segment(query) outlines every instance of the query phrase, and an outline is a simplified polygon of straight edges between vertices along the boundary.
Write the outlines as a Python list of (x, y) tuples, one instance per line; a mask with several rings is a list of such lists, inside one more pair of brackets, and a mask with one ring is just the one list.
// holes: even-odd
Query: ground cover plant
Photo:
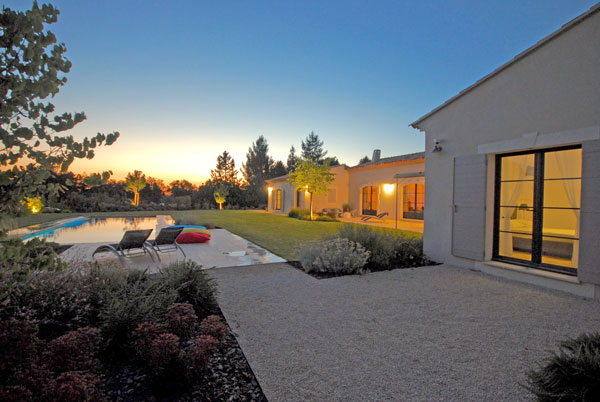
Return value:
[(385, 230), (362, 225), (345, 224), (340, 227), (337, 234), (319, 242), (305, 243), (299, 248), (300, 266), (306, 272), (319, 278), (376, 271), (423, 266), (433, 264), (423, 253), (422, 238), (404, 232)]
[(569, 339), (560, 343), (558, 352), (554, 352), (536, 369), (528, 373), (528, 388), (540, 402), (577, 401), (583, 402), (600, 400), (600, 332), (583, 334), (573, 339)]
[(199, 266), (190, 261), (169, 265), (156, 275), (95, 264), (69, 267), (61, 271), (31, 270), (25, 275), (11, 275), (10, 268), (2, 267), (4, 279), (0, 283), (0, 348), (3, 358), (0, 362), (0, 400), (79, 400), (94, 401), (119, 399), (134, 400), (221, 400), (231, 398), (238, 400), (265, 400), (239, 348), (226, 326), (214, 297), (215, 286)]
[(370, 252), (359, 244), (347, 239), (338, 238), (307, 244), (301, 249), (299, 259), (304, 270), (308, 273), (329, 276), (335, 276), (351, 274), (362, 274), (364, 271), (364, 267), (370, 256)]

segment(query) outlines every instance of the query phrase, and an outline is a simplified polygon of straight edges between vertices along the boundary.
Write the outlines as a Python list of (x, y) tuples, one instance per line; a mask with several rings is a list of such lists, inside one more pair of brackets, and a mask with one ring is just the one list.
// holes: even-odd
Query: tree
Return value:
[(131, 203), (135, 206), (139, 206), (139, 192), (147, 186), (145, 175), (141, 171), (135, 170), (127, 175), (125, 181), (125, 187), (127, 191), (134, 193), (134, 201)]
[(193, 185), (193, 184), (186, 180), (175, 180), (169, 184), (169, 188), (171, 192), (174, 196), (181, 196), (190, 195), (192, 192), (197, 191), (197, 187)]
[(287, 170), (282, 161), (277, 161), (273, 166), (270, 172), (269, 177), (270, 178), (278, 177), (286, 175), (288, 173)]
[(290, 182), (298, 188), (303, 188), (310, 193), (310, 219), (313, 220), (313, 212), (312, 208), (313, 200), (313, 194), (320, 195), (325, 195), (328, 190), (328, 185), (334, 181), (334, 174), (330, 172), (330, 167), (327, 165), (319, 165), (312, 160), (308, 159), (300, 162), (294, 172), (290, 173)]
[(267, 200), (264, 190), (265, 183), (265, 179), (271, 177), (271, 171), (274, 164), (273, 160), (268, 154), (268, 144), (266, 139), (261, 134), (255, 142), (253, 142), (246, 155), (247, 159), (245, 164), (242, 164), (242, 173), (248, 185), (247, 191), (248, 199), (254, 202), (255, 206), (262, 204), (266, 204)]
[(323, 164), (329, 165), (331, 167), (335, 166), (339, 166), (340, 164), (339, 159), (338, 161), (337, 157), (333, 156), (334, 157), (327, 157), (323, 160)]
[(273, 159), (268, 154), (268, 144), (266, 139), (261, 134), (255, 142), (253, 142), (246, 155), (247, 160), (245, 164), (243, 162), (241, 171), (243, 175), (250, 187), (264, 187), (264, 181), (269, 175), (270, 171), (274, 164)]
[(364, 164), (369, 162), (372, 160), (367, 156), (365, 155), (364, 157), (359, 160), (359, 164)]
[(306, 141), (302, 141), (301, 145), (302, 149), (302, 158), (311, 160), (318, 164), (323, 164), (323, 159), (328, 152), (323, 150), (323, 141), (320, 141), (318, 135), (311, 131), (311, 133), (307, 136)]
[(286, 164), (287, 172), (289, 173), (294, 171), (300, 159), (296, 156), (295, 151), (295, 147), (292, 145), (290, 149)]
[(91, 174), (82, 178), (82, 181), (84, 185), (90, 188), (98, 187), (107, 184), (109, 180), (113, 173), (112, 171), (106, 171), (101, 174), (97, 173)]
[(227, 151), (224, 151), (223, 154), (218, 156), (216, 165), (215, 169), (211, 170), (211, 177), (209, 181), (211, 185), (212, 184), (216, 185), (224, 183), (234, 186), (239, 186), (238, 172), (235, 168), (235, 161)]
[(70, 71), (71, 63), (64, 56), (66, 49), (65, 44), (56, 44), (56, 36), (50, 31), (45, 29), (45, 25), (55, 23), (60, 12), (51, 5), (38, 6), (35, 0), (31, 9), (20, 13), (3, 7), (0, 20), (0, 167), (5, 169), (0, 172), (0, 212), (15, 213), (23, 199), (40, 195), (52, 196), (65, 189), (57, 181), (49, 182), (58, 172), (65, 172), (76, 158), (93, 158), (95, 148), (103, 144), (110, 145), (119, 137), (118, 131), (107, 135), (99, 133), (90, 139), (86, 138), (81, 142), (76, 142), (72, 136), (58, 136), (86, 119), (84, 112), (56, 114), (53, 103), (41, 101), (50, 96), (54, 97), (68, 80), (64, 75)]
[(217, 187), (214, 193), (215, 202), (216, 201), (219, 205), (219, 209), (221, 210), (223, 209), (222, 205), (226, 202), (226, 199), (229, 194), (228, 188), (223, 184), (222, 184), (218, 186)]

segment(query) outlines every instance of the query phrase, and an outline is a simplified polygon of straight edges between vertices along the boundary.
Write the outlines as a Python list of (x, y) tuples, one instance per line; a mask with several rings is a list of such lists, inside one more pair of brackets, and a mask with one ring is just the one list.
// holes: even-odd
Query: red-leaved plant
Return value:
[(99, 329), (95, 328), (80, 328), (75, 331), (71, 331), (64, 335), (53, 340), (48, 343), (45, 355), (47, 364), (54, 372), (58, 373), (72, 371), (85, 371), (98, 372), (100, 369), (100, 362), (95, 357), (99, 350), (101, 339), (101, 334)]
[(173, 334), (160, 334), (151, 343), (147, 363), (159, 374), (169, 367), (171, 367), (179, 362), (181, 350), (180, 348), (179, 337)]
[(210, 358), (216, 349), (218, 342), (214, 337), (207, 335), (203, 335), (194, 340), (193, 344), (187, 351), (188, 369), (191, 375), (204, 370)]
[(200, 327), (200, 332), (204, 335), (208, 335), (214, 338), (219, 341), (223, 341), (227, 332), (227, 328), (219, 316), (213, 315), (207, 317), (201, 322)]
[(195, 314), (193, 306), (188, 303), (174, 303), (169, 308), (166, 316), (170, 332), (179, 336), (180, 338), (185, 339), (189, 338), (195, 330), (198, 319), (197, 315)]

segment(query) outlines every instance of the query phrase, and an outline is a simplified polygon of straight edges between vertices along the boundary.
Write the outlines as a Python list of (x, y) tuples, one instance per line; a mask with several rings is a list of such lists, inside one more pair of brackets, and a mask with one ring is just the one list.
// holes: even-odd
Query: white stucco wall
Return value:
[[(594, 137), (600, 122), (600, 12), (596, 12), (585, 20), (550, 40), (542, 46), (424, 120), (417, 125), (426, 133), (426, 197), (424, 242), (425, 252), (435, 260), (468, 264), (469, 260), (457, 259), (451, 255), (451, 247), (453, 179), (453, 161), (455, 156), (482, 153), (488, 154), (491, 162), (494, 158), (493, 147), (483, 145), (501, 141), (516, 140), (505, 148), (516, 150), (545, 145), (581, 143), (582, 138)], [(493, 163), (488, 163), (488, 174), (486, 236), (486, 257), (491, 253), (491, 219), (493, 211)], [(444, 151), (437, 153), (432, 153), (434, 139), (440, 139)]]

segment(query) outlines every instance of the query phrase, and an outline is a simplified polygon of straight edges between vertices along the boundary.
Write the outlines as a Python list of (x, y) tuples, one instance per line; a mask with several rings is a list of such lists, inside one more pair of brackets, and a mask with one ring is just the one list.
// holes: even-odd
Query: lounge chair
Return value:
[[(97, 248), (92, 254), (92, 258), (94, 258), (95, 254), (103, 252), (113, 252), (119, 259), (120, 264), (124, 267), (124, 262), (123, 258), (131, 257), (148, 253), (154, 263), (154, 258), (152, 255), (151, 249), (145, 244), (153, 229), (148, 229), (146, 230), (131, 230), (124, 233), (123, 237), (119, 243), (103, 245)], [(132, 251), (140, 251), (136, 252), (132, 253)]]
[(382, 218), (390, 214), (386, 212), (384, 212), (375, 216), (363, 216), (365, 217), (361, 218), (361, 221), (366, 222), (372, 219), (384, 220)]
[(146, 245), (152, 249), (156, 254), (159, 261), (161, 261), (159, 254), (159, 252), (168, 252), (180, 250), (183, 255), (186, 259), (186, 254), (176, 241), (179, 235), (180, 235), (184, 228), (182, 225), (181, 227), (169, 228), (163, 228), (158, 234), (154, 240), (150, 241), (146, 241)]

